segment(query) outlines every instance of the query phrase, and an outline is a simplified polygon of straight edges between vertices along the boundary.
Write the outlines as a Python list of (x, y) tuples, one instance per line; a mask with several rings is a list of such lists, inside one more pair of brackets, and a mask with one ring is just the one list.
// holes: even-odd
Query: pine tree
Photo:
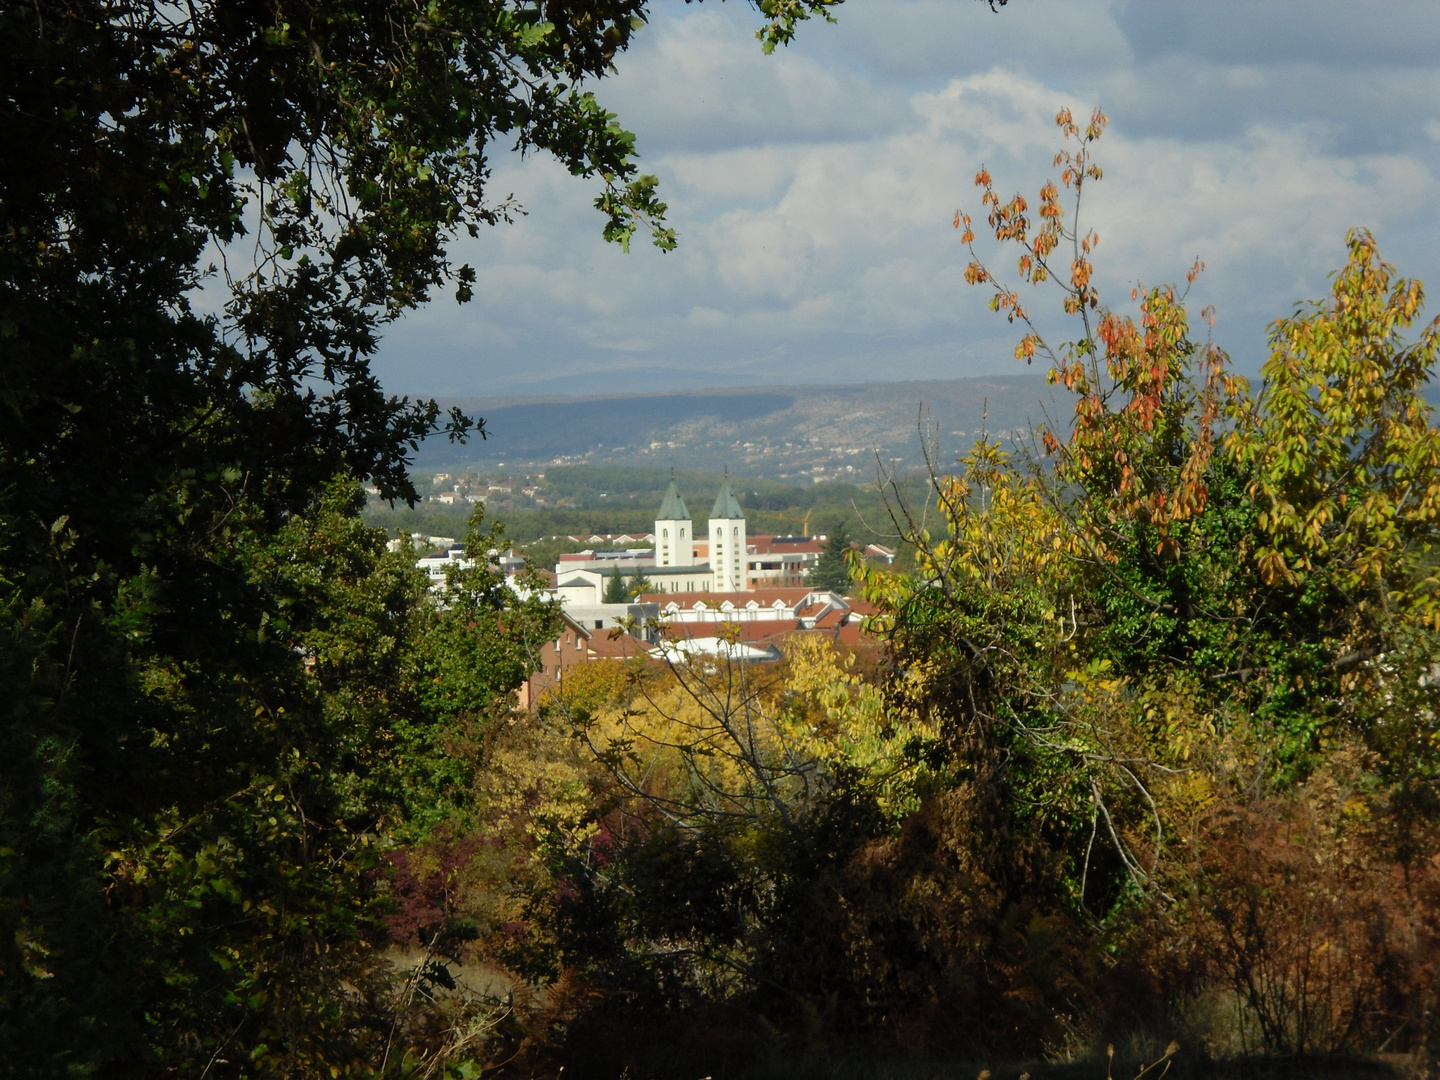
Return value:
[(846, 560), (846, 555), (853, 545), (853, 539), (842, 523), (831, 532), (816, 564), (807, 576), (807, 586), (816, 589), (825, 589), (842, 594), (848, 593), (850, 585), (849, 569)]
[(602, 599), (603, 603), (610, 604), (621, 604), (630, 602), (631, 593), (622, 576), (618, 563), (613, 569), (605, 588)]

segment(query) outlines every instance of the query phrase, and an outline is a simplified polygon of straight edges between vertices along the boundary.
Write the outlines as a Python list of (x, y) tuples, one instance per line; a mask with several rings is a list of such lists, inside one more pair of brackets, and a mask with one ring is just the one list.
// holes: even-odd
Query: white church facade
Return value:
[(727, 477), (713, 503), (708, 520), (708, 537), (696, 537), (691, 513), (673, 481), (669, 485), (655, 519), (653, 553), (643, 549), (603, 550), (560, 556), (553, 591), (572, 604), (599, 605), (612, 575), (618, 571), (627, 583), (642, 575), (651, 584), (651, 593), (740, 593), (763, 589), (804, 587), (806, 576), (818, 559), (824, 537), (794, 536), (749, 536), (745, 517)]
[(718, 592), (731, 592), (746, 591), (749, 587), (746, 573), (748, 549), (745, 517), (732, 493), (727, 479), (716, 498), (709, 520), (709, 553), (713, 574), (714, 590)]
[(742, 591), (748, 589), (746, 573), (747, 538), (745, 518), (727, 480), (716, 497), (708, 523), (707, 561), (696, 562), (693, 518), (673, 481), (669, 485), (655, 522), (655, 568), (647, 572), (656, 592), (674, 593)]
[(710, 591), (713, 587), (713, 576), (709, 562), (696, 562), (693, 523), (690, 513), (672, 479), (657, 515), (655, 526), (655, 568), (646, 573), (656, 592), (681, 592)]

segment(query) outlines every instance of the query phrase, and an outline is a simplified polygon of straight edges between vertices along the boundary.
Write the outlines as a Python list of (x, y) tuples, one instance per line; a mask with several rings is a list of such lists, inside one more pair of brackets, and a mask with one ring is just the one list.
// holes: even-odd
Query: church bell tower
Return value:
[(694, 565), (693, 524), (690, 513), (672, 478), (655, 522), (656, 566), (660, 568), (671, 567), (685, 567)]
[(737, 501), (732, 494), (727, 477), (713, 505), (709, 521), (709, 545), (715, 592), (743, 592), (748, 589), (747, 560), (748, 551), (745, 518)]

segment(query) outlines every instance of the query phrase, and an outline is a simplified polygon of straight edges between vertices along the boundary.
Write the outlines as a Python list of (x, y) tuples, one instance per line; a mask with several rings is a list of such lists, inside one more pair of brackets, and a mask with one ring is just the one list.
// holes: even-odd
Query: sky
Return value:
[[(976, 0), (845, 0), (833, 25), (808, 21), (792, 46), (765, 57), (753, 35), (760, 17), (747, 2), (658, 0), (615, 75), (590, 87), (636, 136), (641, 168), (656, 175), (681, 245), (667, 254), (637, 240), (628, 254), (601, 241), (595, 184), (574, 178), (548, 158), (495, 152), (492, 194), (514, 193), (527, 215), (454, 243), (453, 260), (477, 267), (475, 300), (461, 307), (446, 293), (388, 330), (374, 369), (392, 393), (471, 397), (624, 393), (749, 386), (935, 379), (1023, 372), (1011, 349), (1019, 333), (987, 308), (988, 294), (962, 280), (968, 258), (951, 223), (957, 208), (982, 218), (974, 173), (987, 166), (1002, 194), (1023, 193), (1033, 206), (1061, 141), (1053, 116), (1064, 105), (1081, 117), (1100, 106), (1110, 122), (1095, 151), (1105, 179), (1087, 190), (1080, 219), (1101, 236), (1095, 258), (1102, 299), (1125, 311), (1134, 286), (1178, 282), (1197, 257), (1207, 266), (1188, 299), (1215, 308), (1214, 338), (1242, 372), (1255, 373), (1265, 357), (1267, 326), (1301, 301), (1323, 296), (1350, 227), (1369, 227), (1400, 274), (1440, 283), (1440, 3), (1015, 0), (995, 14)], [(1058, 292), (1041, 289), (1027, 299), (1049, 335), (1066, 336)], [(1001, 271), (1015, 262), (979, 235), (978, 252)]]

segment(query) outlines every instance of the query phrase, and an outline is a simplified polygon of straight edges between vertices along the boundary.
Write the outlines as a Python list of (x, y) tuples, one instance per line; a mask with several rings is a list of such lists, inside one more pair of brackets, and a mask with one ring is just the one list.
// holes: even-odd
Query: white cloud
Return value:
[(786, 53), (780, 61), (763, 55), (749, 30), (745, 12), (709, 5), (693, 9), (682, 18), (658, 18), (650, 36), (623, 60), (622, 75), (604, 96), (631, 130), (643, 131), (648, 145), (658, 150), (754, 145), (758, 143), (865, 138), (905, 118), (905, 94), (897, 88), (874, 83), (848, 67), (828, 65), (801, 53)]
[[(957, 206), (979, 210), (972, 174), (986, 163), (1003, 191), (1023, 190), (1032, 202), (1058, 142), (1053, 113), (1062, 104), (1082, 115), (1098, 99), (1113, 123), (1097, 150), (1107, 176), (1088, 199), (1086, 213), (1103, 238), (1097, 259), (1109, 298), (1122, 299), (1135, 282), (1176, 281), (1197, 255), (1209, 265), (1195, 296), (1220, 307), (1219, 340), (1245, 364), (1259, 361), (1265, 322), (1323, 289), (1349, 225), (1373, 227), (1388, 257), (1412, 276), (1435, 277), (1440, 158), (1432, 120), (1378, 107), (1370, 115), (1381, 131), (1347, 137), (1385, 86), (1440, 89), (1440, 61), (1401, 78), (1351, 59), (1331, 70), (1317, 61), (1333, 36), (1317, 35), (1298, 58), (1277, 54), (1278, 74), (1237, 41), (1233, 64), (1210, 36), (1186, 53), (1184, 35), (1168, 22), (1144, 39), (1146, 20), (1123, 4), (1012, 5), (994, 17), (980, 4), (851, 0), (837, 28), (808, 24), (800, 46), (762, 58), (743, 6), (707, 7), (657, 19), (642, 50), (621, 60), (622, 75), (599, 94), (639, 136), (646, 168), (659, 174), (682, 248), (669, 256), (636, 245), (629, 257), (599, 242), (592, 190), (545, 159), (498, 160), (494, 191), (515, 191), (531, 215), (459, 246), (457, 255), (477, 266), (476, 302), (462, 309), (442, 300), (392, 331), (380, 368), (387, 385), (408, 392), (473, 393), (604, 389), (612, 372), (632, 387), (939, 377), (1012, 369), (1013, 330), (985, 309), (985, 296), (960, 281), (965, 256), (947, 223)], [(1393, 33), (1368, 42), (1379, 66), (1399, 45)], [(1354, 98), (1331, 105), (1320, 91), (1329, 81)], [(1182, 119), (1167, 127), (1156, 118), (1166, 108)], [(1267, 28), (1284, 17), (1263, 4)]]

